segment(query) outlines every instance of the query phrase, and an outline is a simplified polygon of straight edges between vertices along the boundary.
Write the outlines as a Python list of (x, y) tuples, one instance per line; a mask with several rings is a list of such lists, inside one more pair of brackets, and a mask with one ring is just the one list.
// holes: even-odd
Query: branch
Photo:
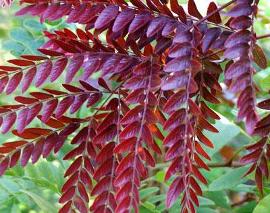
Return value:
[(259, 36), (256, 37), (257, 40), (268, 38), (270, 38), (270, 33), (268, 34), (267, 34)]
[(208, 164), (208, 166), (213, 168), (222, 167), (229, 167), (236, 168), (241, 167), (246, 165), (247, 164), (243, 164), (237, 161), (234, 161), (234, 160), (238, 155), (245, 147), (240, 147), (228, 161), (221, 163), (212, 163)]
[(197, 26), (201, 23), (208, 19), (208, 18), (212, 16), (216, 13), (221, 11), (222, 10), (226, 8), (235, 2), (237, 1), (235, 0), (231, 0), (231, 1), (225, 4), (212, 12), (203, 18), (201, 19), (196, 23), (194, 24)]
[(235, 162), (227, 161), (229, 162), (217, 163), (211, 163), (207, 164), (208, 166), (212, 168), (227, 167), (236, 168), (241, 167), (246, 165), (247, 164), (243, 164), (239, 162)]
[(217, 54), (221, 53), (225, 51), (225, 48), (223, 48), (221, 49), (216, 51), (209, 54), (205, 56), (201, 57), (201, 60), (204, 60), (210, 58), (212, 56), (219, 55)]
[(232, 207), (235, 207), (240, 206), (247, 202), (251, 201), (256, 200), (256, 196), (254, 194), (250, 194), (248, 193), (243, 199), (237, 202), (231, 204)]
[[(214, 163), (207, 163), (207, 166), (211, 168), (222, 168), (224, 167), (237, 168), (247, 165), (236, 161), (237, 162), (233, 162), (227, 161), (228, 162)], [(152, 169), (156, 170), (165, 168), (169, 166), (169, 163), (159, 163), (161, 164), (157, 164), (155, 168)], [(198, 166), (197, 164), (196, 167), (200, 168), (199, 164)]]

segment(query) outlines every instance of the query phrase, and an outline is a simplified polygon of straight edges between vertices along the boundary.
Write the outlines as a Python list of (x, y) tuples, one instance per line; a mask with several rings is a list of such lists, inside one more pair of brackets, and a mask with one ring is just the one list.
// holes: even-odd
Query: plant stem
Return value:
[(255, 194), (248, 194), (244, 197), (245, 198), (237, 202), (231, 204), (232, 207), (235, 207), (240, 206), (247, 202), (251, 201), (256, 200), (256, 196), (253, 195)]
[(207, 164), (209, 167), (214, 168), (228, 167), (232, 168), (236, 168), (241, 167), (246, 165), (247, 164), (243, 164), (239, 162), (235, 162), (227, 161), (229, 162), (217, 163), (211, 163)]
[(201, 19), (196, 23), (194, 24), (197, 25), (198, 25), (206, 20), (210, 17), (214, 15), (214, 14), (219, 12), (229, 6), (235, 2), (237, 1), (235, 0), (231, 0), (231, 1), (223, 5), (212, 12), (203, 18)]
[[(207, 163), (207, 166), (211, 168), (220, 168), (225, 167), (236, 168), (241, 167), (247, 165), (236, 161), (237, 162), (226, 161), (228, 162), (214, 163)], [(163, 164), (157, 164), (157, 166), (152, 170), (157, 170), (165, 168), (169, 166), (168, 162)], [(199, 167), (198, 164), (197, 167)]]
[(230, 167), (235, 168), (239, 167), (244, 166), (247, 164), (243, 164), (239, 162), (234, 162), (234, 160), (238, 155), (245, 147), (240, 147), (229, 160), (225, 162), (221, 163), (213, 163), (208, 164), (208, 166), (213, 168), (218, 167)]
[(200, 59), (204, 60), (210, 58), (210, 57), (218, 54), (225, 51), (225, 48), (223, 48), (215, 52), (211, 53), (210, 54), (205, 56)]
[(270, 36), (270, 32), (269, 34), (261, 35), (262, 36), (257, 36), (256, 39), (258, 40), (266, 38), (269, 38)]

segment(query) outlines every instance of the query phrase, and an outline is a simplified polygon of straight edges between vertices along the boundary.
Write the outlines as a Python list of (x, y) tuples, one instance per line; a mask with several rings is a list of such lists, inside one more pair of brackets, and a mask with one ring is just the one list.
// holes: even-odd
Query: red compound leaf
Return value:
[[(252, 32), (245, 27), (247, 26), (242, 26), (244, 27), (238, 29), (237, 32), (232, 33), (227, 39), (224, 45), (226, 49), (224, 54), (226, 58), (231, 59), (235, 59), (234, 61), (226, 71), (225, 77), (229, 79), (232, 79), (233, 83), (231, 85), (233, 91), (238, 87), (238, 91), (240, 94), (237, 105), (239, 109), (238, 118), (246, 120), (246, 128), (248, 133), (253, 133), (258, 118), (255, 107), (256, 105), (255, 95), (256, 87), (253, 81), (252, 77), (254, 69), (251, 65), (253, 58), (251, 57), (253, 49), (249, 45), (253, 46), (255, 45), (254, 41), (252, 37)], [(232, 21), (240, 17), (246, 17), (246, 19), (250, 18), (253, 10), (252, 5), (248, 2), (237, 2), (236, 5), (226, 14), (232, 17)], [(240, 87), (236, 82), (241, 82), (242, 84)], [(246, 79), (244, 83), (244, 79)], [(246, 107), (249, 106), (249, 108)]]
[(266, 163), (270, 156), (266, 153), (269, 153), (269, 147), (267, 143), (268, 138), (265, 137), (255, 143), (250, 145), (246, 147), (246, 150), (248, 150), (248, 154), (244, 155), (240, 160), (242, 162), (246, 164), (251, 164), (250, 168), (246, 174), (244, 175), (247, 175), (251, 173), (251, 172), (255, 170), (255, 179), (258, 189), (261, 194), (263, 194), (263, 176), (269, 177), (269, 171), (268, 167)]

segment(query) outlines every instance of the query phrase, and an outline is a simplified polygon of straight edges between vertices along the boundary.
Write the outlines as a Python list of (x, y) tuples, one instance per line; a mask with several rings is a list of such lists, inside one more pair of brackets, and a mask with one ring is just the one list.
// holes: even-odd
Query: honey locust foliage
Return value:
[[(257, 38), (252, 26), (256, 17), (258, 0), (234, 0), (220, 7), (211, 2), (205, 17), (200, 14), (193, 0), (188, 1), (187, 13), (176, 0), (131, 0), (127, 2), (123, 0), (87, 0), (83, 1), (71, 0), (50, 1), (46, 0), (21, 0), (22, 8), (16, 15), (26, 15), (39, 16), (41, 22), (65, 18), (67, 22), (80, 24), (84, 28), (58, 30), (54, 32), (43, 32), (48, 41), (39, 49), (41, 55), (23, 55), (18, 59), (9, 60), (10, 66), (0, 66), (0, 91), (10, 95), (20, 86), (21, 93), (27, 92), (30, 86), (41, 87), (41, 91), (15, 97), (16, 104), (0, 106), (0, 122), (2, 134), (11, 132), (21, 140), (2, 143), (1, 150), (0, 174), (20, 163), (23, 167), (30, 161), (34, 164), (41, 157), (47, 158), (52, 152), (57, 154), (69, 137), (73, 149), (64, 156), (64, 160), (73, 160), (64, 175), (66, 179), (59, 201), (62, 205), (60, 213), (73, 212), (118, 213), (139, 212), (141, 181), (152, 175), (157, 162), (169, 162), (164, 181), (171, 181), (167, 192), (166, 205), (169, 209), (181, 195), (181, 213), (196, 212), (196, 206), (200, 205), (198, 197), (203, 195), (202, 184), (207, 184), (207, 180), (204, 176), (202, 170), (210, 170), (206, 162), (212, 160), (206, 150), (215, 146), (205, 135), (206, 130), (215, 134), (219, 132), (211, 123), (220, 117), (210, 108), (210, 104), (218, 105), (225, 102), (220, 82), (224, 83), (227, 89), (235, 95), (239, 121), (244, 121), (247, 133), (262, 137), (258, 142), (247, 147), (247, 154), (240, 160), (243, 165), (250, 165), (249, 173), (255, 171), (255, 178), (259, 191), (263, 192), (263, 177), (269, 178), (268, 162), (270, 158), (270, 146), (267, 142), (270, 131), (270, 114), (262, 119), (257, 113), (256, 94), (258, 90), (253, 79), (255, 71), (254, 65), (263, 68), (267, 66), (265, 57), (261, 48), (256, 44)], [(42, 87), (45, 82), (53, 82), (64, 75), (63, 89), (56, 90)], [(90, 109), (87, 117), (79, 118), (72, 115), (85, 106)], [(27, 126), (35, 119), (39, 119), (47, 128), (31, 128)], [(270, 99), (257, 104), (259, 108), (270, 110)], [(95, 200), (89, 204), (90, 196)], [(224, 11), (221, 18), (220, 11)]]

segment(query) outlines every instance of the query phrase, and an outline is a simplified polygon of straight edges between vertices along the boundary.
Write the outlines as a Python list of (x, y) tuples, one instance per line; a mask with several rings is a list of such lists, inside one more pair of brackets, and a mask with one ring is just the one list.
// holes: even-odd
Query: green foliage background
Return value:
[[(4, 176), (0, 177), (0, 213), (33, 213), (37, 212), (51, 213), (56, 212), (59, 207), (58, 200), (62, 186), (64, 181), (63, 174), (69, 163), (62, 160), (63, 155), (69, 150), (68, 142), (62, 151), (56, 156), (50, 156), (50, 158), (41, 160), (35, 165), (30, 164), (24, 168), (18, 167), (9, 170)], [(201, 213), (270, 213), (270, 184), (266, 185), (264, 190), (265, 196), (257, 205), (256, 201), (247, 202), (240, 206), (232, 207), (232, 202), (241, 198), (242, 195), (248, 193), (252, 194), (257, 192), (253, 184), (248, 181), (248, 177), (243, 179), (241, 177), (248, 169), (245, 167), (233, 169), (229, 168), (216, 168), (205, 174), (209, 182), (208, 187), (203, 187), (205, 198), (200, 198), (201, 207), (197, 211)], [(6, 60), (24, 54), (38, 54), (36, 49), (45, 42), (41, 32), (44, 30), (51, 31), (64, 28), (66, 25), (64, 20), (51, 23), (40, 24), (38, 19), (31, 17), (15, 17), (14, 14), (18, 7), (16, 3), (10, 8), (0, 9), (0, 64), (4, 64)], [(220, 133), (215, 135), (209, 133), (209, 137), (214, 142), (215, 148), (209, 152), (215, 162), (219, 162), (223, 160), (219, 151), (225, 146), (231, 146), (233, 150), (237, 150), (244, 145), (256, 140), (246, 135), (242, 128), (242, 123), (235, 123), (236, 109), (232, 109), (226, 104), (214, 108), (220, 115), (222, 119), (214, 124), (219, 129)], [(144, 181), (140, 193), (143, 201), (139, 211), (143, 213), (165, 212), (165, 191), (168, 186), (164, 181), (164, 176), (167, 164), (160, 164), (152, 173), (154, 176)], [(256, 31), (258, 35), (270, 33), (270, 0), (260, 0), (260, 10), (255, 26)], [(255, 79), (259, 86), (262, 93), (269, 93), (270, 87), (270, 63), (268, 68), (259, 72), (255, 75)], [(270, 39), (264, 39), (259, 42), (264, 49), (269, 59), (270, 57)], [(0, 96), (0, 104), (7, 103), (11, 103), (15, 94), (8, 97), (4, 95)], [(0, 144), (4, 142), (8, 139), (13, 140), (9, 135), (1, 136)], [(176, 205), (169, 210), (170, 213), (179, 212), (179, 207)], [(86, 109), (82, 109), (79, 114), (89, 113)], [(34, 122), (32, 126), (41, 126), (39, 122)], [(223, 0), (218, 0), (218, 4), (228, 2)], [(155, 185), (162, 186), (161, 193), (157, 194), (160, 188)], [(229, 100), (231, 98), (230, 94), (226, 94)], [(181, 0), (180, 3), (186, 3)], [(59, 85), (62, 79), (59, 79)], [(33, 88), (30, 90), (37, 90)]]

